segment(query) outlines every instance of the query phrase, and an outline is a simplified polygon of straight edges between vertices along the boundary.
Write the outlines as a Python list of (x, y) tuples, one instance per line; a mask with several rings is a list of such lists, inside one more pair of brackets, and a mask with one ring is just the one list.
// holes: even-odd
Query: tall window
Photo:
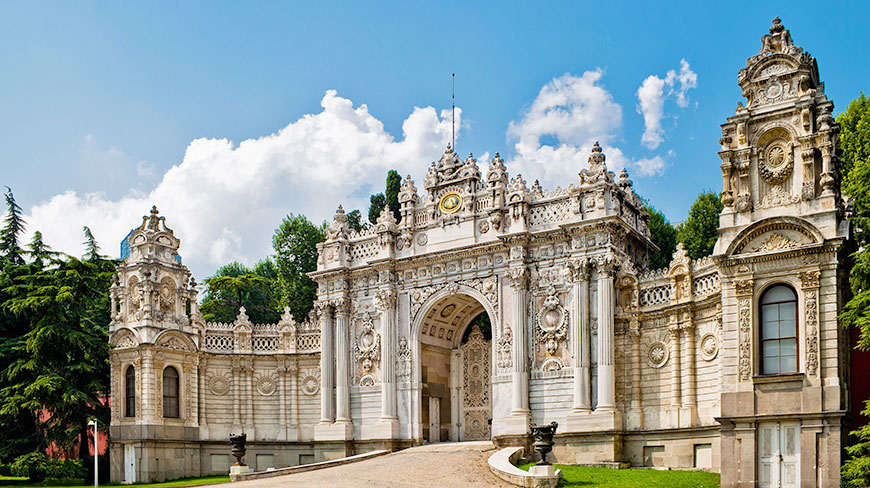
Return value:
[(795, 292), (789, 287), (784, 285), (775, 285), (766, 290), (762, 296), (760, 308), (762, 369), (762, 374), (773, 374), (797, 372), (797, 300)]
[(126, 369), (125, 376), (125, 417), (135, 417), (135, 367), (131, 365)]
[(169, 418), (179, 418), (179, 374), (175, 367), (170, 366), (164, 369), (163, 376), (163, 407), (164, 417)]

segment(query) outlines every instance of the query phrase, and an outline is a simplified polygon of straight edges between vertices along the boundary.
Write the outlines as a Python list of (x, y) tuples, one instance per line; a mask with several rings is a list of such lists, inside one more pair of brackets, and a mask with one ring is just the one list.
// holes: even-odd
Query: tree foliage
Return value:
[(22, 255), (23, 253), (18, 240), (25, 230), (25, 222), (22, 217), (22, 209), (16, 202), (12, 190), (7, 185), (4, 197), (6, 208), (6, 215), (3, 222), (4, 224), (0, 232), (0, 252), (7, 261), (13, 264), (23, 264), (24, 260)]
[(686, 221), (682, 224), (677, 237), (679, 242), (683, 243), (689, 256), (693, 259), (697, 259), (711, 255), (718, 237), (719, 215), (724, 207), (717, 194), (711, 191), (701, 192), (690, 208)]
[(207, 290), (201, 308), (205, 320), (211, 322), (231, 322), (237, 317), (240, 307), (244, 306), (251, 321), (255, 323), (273, 323), (279, 320), (277, 296), (277, 274), (274, 263), (269, 258), (259, 263), (252, 269), (238, 262), (233, 262), (218, 269), (213, 276), (205, 279)]
[(303, 215), (290, 215), (285, 217), (273, 236), (273, 247), (275, 251), (275, 264), (277, 268), (278, 284), (280, 290), (279, 305), (289, 307), (294, 319), (301, 322), (307, 318), (316, 297), (316, 283), (308, 277), (306, 273), (317, 270), (317, 251), (316, 244), (325, 240), (326, 224), (316, 225)]
[(398, 195), (401, 189), (401, 177), (396, 170), (391, 170), (387, 173), (385, 194), (386, 206), (392, 211), (397, 222), (401, 221), (400, 204), (398, 199)]
[[(843, 113), (836, 118), (841, 127), (840, 144), (843, 152), (842, 156), (844, 176), (842, 190), (849, 199), (853, 211), (851, 217), (857, 249), (851, 257), (850, 281), (852, 296), (840, 313), (840, 320), (843, 325), (857, 327), (859, 332), (858, 350), (870, 351), (870, 246), (870, 188), (867, 184), (870, 180), (870, 100), (863, 93), (851, 102)], [(852, 432), (856, 442), (846, 448), (851, 458), (843, 464), (841, 474), (842, 486), (857, 487), (870, 486), (870, 424)], [(870, 418), (870, 400), (866, 400), (862, 415)]]
[(668, 267), (676, 248), (677, 238), (677, 230), (666, 218), (663, 213), (650, 206), (645, 206), (644, 209), (650, 216), (648, 226), (649, 226), (651, 241), (660, 249), (650, 257), (650, 269), (659, 269)]
[(370, 205), (368, 213), (368, 218), (369, 222), (373, 225), (377, 223), (377, 219), (380, 215), (381, 211), (386, 207), (386, 196), (382, 193), (378, 193), (370, 196)]
[(363, 229), (363, 224), (361, 218), (361, 212), (357, 209), (350, 211), (346, 214), (347, 218), (347, 224), (349, 228), (355, 231), (359, 232)]

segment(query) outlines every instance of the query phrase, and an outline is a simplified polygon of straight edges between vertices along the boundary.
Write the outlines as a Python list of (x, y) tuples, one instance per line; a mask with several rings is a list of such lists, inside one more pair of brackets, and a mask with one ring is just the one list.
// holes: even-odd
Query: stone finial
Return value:
[(509, 187), (509, 191), (514, 192), (528, 192), (528, 188), (526, 182), (523, 178), (521, 174), (517, 174), (516, 178), (512, 178)]
[(348, 230), (347, 221), (347, 216), (341, 204), (339, 205), (334, 216), (332, 225), (326, 229), (326, 236), (328, 241), (334, 240), (347, 237)]
[(403, 181), (401, 185), (401, 190), (398, 196), (399, 203), (416, 202), (418, 198), (417, 191), (416, 187), (411, 175), (407, 175)]
[(487, 181), (491, 186), (507, 185), (508, 179), (506, 168), (503, 160), (497, 151), (492, 159), (491, 159), (489, 168), (487, 174)]
[(781, 20), (778, 16), (773, 19), (772, 24), (772, 25), (769, 29), (770, 34), (776, 34), (781, 32), (785, 29), (781, 22)]
[(624, 190), (627, 190), (632, 187), (633, 183), (629, 178), (627, 170), (623, 168), (620, 174), (617, 182), (617, 186)]
[(590, 166), (602, 165), (605, 164), (605, 160), (606, 158), (598, 141), (596, 141), (593, 146), (589, 157), (588, 162)]
[(236, 323), (239, 324), (250, 324), (250, 320), (247, 314), (246, 315), (246, 310), (244, 306), (239, 307), (239, 312), (236, 319)]
[(596, 141), (593, 146), (588, 161), (588, 168), (582, 169), (577, 173), (580, 178), (580, 184), (591, 184), (603, 180), (612, 182), (613, 178), (613, 173), (607, 171), (606, 162), (606, 158), (599, 143)]
[(397, 221), (393, 213), (389, 208), (390, 207), (385, 207), (381, 212), (378, 218), (377, 217), (376, 228), (377, 232), (395, 232), (397, 225)]

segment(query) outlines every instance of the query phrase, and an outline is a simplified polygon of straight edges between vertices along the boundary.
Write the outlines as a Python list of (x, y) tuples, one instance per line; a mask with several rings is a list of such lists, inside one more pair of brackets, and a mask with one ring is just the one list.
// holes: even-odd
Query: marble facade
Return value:
[[(837, 486), (848, 394), (848, 338), (835, 321), (847, 288), (842, 264), (850, 232), (839, 187), (838, 130), (814, 58), (795, 45), (778, 19), (737, 78), (747, 100), (722, 126), (721, 152), (723, 183), (720, 235), (712, 256), (693, 261), (681, 245), (667, 268), (650, 272), (647, 261), (657, 249), (650, 239), (647, 215), (626, 171), (612, 173), (597, 142), (577, 180), (550, 192), (516, 174), (513, 178), (497, 153), (483, 171), (472, 154), (463, 160), (450, 148), (429, 168), (420, 192), (409, 175), (401, 184), (399, 220), (388, 210), (361, 232), (352, 231), (340, 206), (318, 250), (318, 296), (310, 321), (297, 324), (287, 313), (278, 324), (251, 324), (243, 310), (233, 324), (206, 324), (197, 310), (195, 285), (177, 255), (179, 241), (155, 210), (129, 238), (131, 255), (120, 268), (112, 292), (112, 405), (123, 405), (128, 367), (133, 367), (135, 406), (132, 417), (115, 407), (112, 422), (113, 480), (160, 479), (225, 471), (229, 432), (247, 432), (254, 470), (338, 457), (365, 451), (449, 440), (491, 439), (498, 444), (527, 444), (530, 423), (559, 422), (554, 457), (561, 463), (701, 468), (722, 472), (722, 486)], [(796, 348), (793, 370), (767, 375), (762, 367), (760, 304), (766, 289), (783, 284), (796, 292)], [(169, 365), (179, 371), (178, 417), (165, 417), (163, 374)], [(491, 339), (465, 329), (481, 313), (490, 319)]]

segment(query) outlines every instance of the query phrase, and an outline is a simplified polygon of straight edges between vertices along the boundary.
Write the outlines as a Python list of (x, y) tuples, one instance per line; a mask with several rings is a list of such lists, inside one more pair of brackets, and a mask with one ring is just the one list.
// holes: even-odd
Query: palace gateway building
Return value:
[(252, 324), (242, 309), (233, 323), (206, 323), (198, 311), (195, 284), (178, 254), (180, 242), (155, 208), (128, 237), (129, 251), (112, 286), (112, 480), (130, 482), (228, 472), (230, 433), (246, 433), (249, 441), (247, 461), (256, 470), (313, 462), (378, 449), (397, 449), (427, 442), (489, 440), (501, 445), (529, 443), (529, 424), (559, 422), (554, 455), (558, 463), (699, 468), (722, 472), (722, 486), (838, 486), (849, 402), (849, 338), (835, 318), (849, 291), (843, 266), (850, 235), (839, 184), (838, 129), (813, 56), (794, 44), (778, 18), (736, 78), (745, 98), (721, 127), (719, 159), (723, 183), (719, 238), (712, 256), (693, 261), (680, 245), (667, 269), (649, 270), (649, 258), (657, 249), (650, 239), (649, 217), (626, 172), (608, 172), (603, 151), (596, 143), (576, 179), (550, 191), (509, 172), (498, 154), (486, 165), (448, 149), (419, 182), (404, 178), (399, 196), (401, 219), (388, 211), (362, 232), (351, 231), (340, 206), (318, 250), (317, 299), (309, 319), (298, 323), (287, 312), (277, 324)]

